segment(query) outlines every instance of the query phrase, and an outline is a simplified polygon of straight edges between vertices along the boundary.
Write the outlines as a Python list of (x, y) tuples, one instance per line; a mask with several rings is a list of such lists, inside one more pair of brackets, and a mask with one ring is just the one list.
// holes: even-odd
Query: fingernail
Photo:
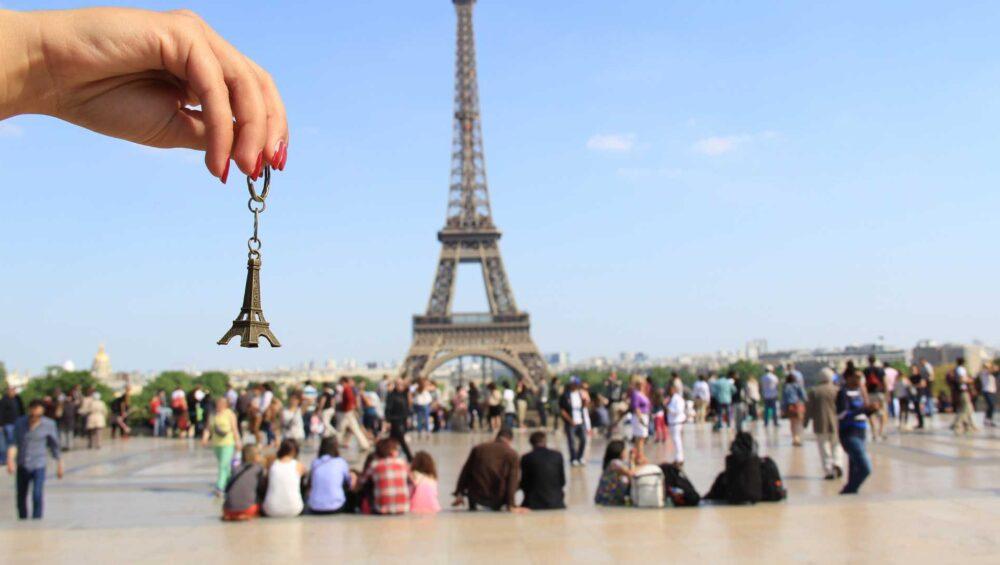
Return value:
[(278, 167), (279, 171), (283, 171), (284, 170), (287, 159), (288, 153), (288, 149), (287, 145), (286, 145), (283, 150), (282, 156), (281, 157), (281, 161)]
[(271, 166), (275, 168), (279, 168), (284, 149), (284, 140), (279, 140), (276, 146), (273, 154), (271, 160)]
[(220, 178), (220, 181), (224, 184), (226, 184), (228, 177), (230, 165), (230, 160), (227, 159), (225, 167), (223, 172)]
[(263, 163), (263, 151), (261, 151), (258, 156), (253, 172), (250, 177), (254, 180), (258, 179), (262, 171)]

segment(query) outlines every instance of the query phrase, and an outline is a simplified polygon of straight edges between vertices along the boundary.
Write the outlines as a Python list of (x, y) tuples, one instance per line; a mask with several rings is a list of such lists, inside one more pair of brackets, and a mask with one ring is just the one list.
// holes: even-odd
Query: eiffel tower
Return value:
[[(446, 224), (437, 234), (442, 247), (426, 314), (413, 316), (413, 341), (403, 367), (404, 377), (424, 377), (449, 360), (465, 356), (475, 356), (493, 359), (506, 366), (532, 386), (547, 378), (547, 369), (530, 335), (529, 314), (518, 309), (504, 267), (498, 244), (501, 234), (493, 223), (486, 177), (481, 127), (472, 16), (475, 0), (453, 0), (458, 15), (454, 128), (451, 177)], [(477, 263), (481, 265), (490, 311), (486, 313), (455, 313), (451, 310), (457, 266), (461, 263)]]

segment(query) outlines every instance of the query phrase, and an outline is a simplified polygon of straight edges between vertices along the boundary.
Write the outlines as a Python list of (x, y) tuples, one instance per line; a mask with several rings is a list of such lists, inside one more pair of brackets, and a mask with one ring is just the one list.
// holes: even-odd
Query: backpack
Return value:
[(726, 500), (731, 504), (753, 504), (761, 500), (762, 491), (760, 458), (756, 455), (742, 456), (731, 454), (726, 457), (725, 477), (726, 491)]
[(665, 483), (663, 471), (657, 465), (643, 465), (636, 470), (632, 479), (631, 490), (632, 506), (641, 508), (661, 508), (665, 506)]
[(672, 465), (668, 464), (664, 464), (659, 466), (664, 474), (665, 493), (667, 497), (671, 499), (674, 506), (682, 507), (687, 506), (695, 506), (699, 505), (701, 498), (691, 482), (683, 471)]
[(773, 460), (768, 457), (764, 457), (760, 463), (760, 474), (762, 490), (761, 500), (768, 502), (775, 502), (783, 500), (787, 497), (787, 491), (783, 485), (782, 479), (777, 466)]

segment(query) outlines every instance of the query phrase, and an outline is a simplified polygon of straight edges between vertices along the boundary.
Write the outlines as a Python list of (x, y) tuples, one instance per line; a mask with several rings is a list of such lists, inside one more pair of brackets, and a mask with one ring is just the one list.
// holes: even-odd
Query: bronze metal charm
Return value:
[[(273, 347), (280, 347), (280, 343), (271, 331), (262, 311), (260, 296), (260, 284), (259, 275), (261, 263), (261, 242), (258, 236), (259, 216), (266, 208), (265, 200), (269, 193), (271, 170), (266, 164), (263, 169), (263, 187), (259, 196), (252, 179), (247, 176), (247, 183), (250, 196), (248, 207), (254, 215), (254, 228), (253, 235), (248, 241), (248, 252), (247, 275), (243, 303), (241, 310), (228, 332), (218, 341), (218, 345), (226, 345), (233, 337), (240, 336), (240, 347), (255, 348), (259, 346), (259, 339), (263, 337)], [(254, 207), (255, 202), (260, 207)]]

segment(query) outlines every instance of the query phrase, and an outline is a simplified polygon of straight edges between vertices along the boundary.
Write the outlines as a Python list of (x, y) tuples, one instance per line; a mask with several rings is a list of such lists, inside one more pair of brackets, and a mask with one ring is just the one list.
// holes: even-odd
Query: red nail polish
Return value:
[(284, 140), (279, 140), (277, 144), (274, 152), (271, 159), (271, 166), (275, 168), (279, 168), (284, 149)]
[(286, 145), (283, 150), (282, 156), (281, 157), (281, 161), (278, 167), (278, 171), (283, 171), (285, 167), (286, 161), (287, 161), (288, 149), (287, 145)]
[(260, 152), (256, 161), (255, 167), (251, 175), (252, 180), (257, 180), (262, 172), (263, 164), (263, 152), (264, 151)]
[(230, 161), (227, 159), (225, 167), (223, 172), (220, 178), (220, 181), (224, 184), (226, 184), (229, 172), (230, 165)]

